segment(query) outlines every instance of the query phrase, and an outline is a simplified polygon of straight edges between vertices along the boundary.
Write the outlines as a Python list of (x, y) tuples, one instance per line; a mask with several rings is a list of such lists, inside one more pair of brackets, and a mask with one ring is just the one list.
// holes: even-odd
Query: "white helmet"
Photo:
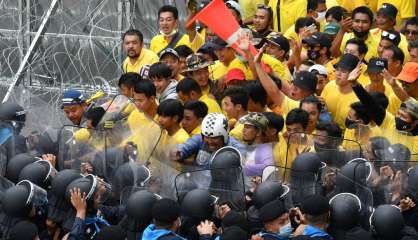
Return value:
[(201, 127), (201, 132), (203, 136), (210, 137), (216, 137), (223, 136), (224, 140), (224, 143), (227, 143), (229, 138), (228, 131), (229, 133), (228, 121), (226, 117), (222, 114), (218, 113), (210, 113), (203, 119)]

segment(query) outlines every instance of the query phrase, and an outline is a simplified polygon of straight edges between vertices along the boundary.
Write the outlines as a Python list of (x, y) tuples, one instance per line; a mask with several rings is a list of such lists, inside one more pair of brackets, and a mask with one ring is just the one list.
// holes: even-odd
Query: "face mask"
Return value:
[(352, 129), (356, 128), (358, 124), (356, 124), (358, 123), (348, 118), (346, 118), (345, 123), (346, 128), (351, 129)]
[(160, 29), (160, 34), (166, 36), (164, 37), (169, 37), (177, 33), (178, 30), (177, 29), (173, 29), (170, 33), (167, 34), (163, 33)]
[(367, 36), (368, 35), (368, 31), (363, 32), (359, 32), (355, 30), (353, 30), (354, 35), (359, 38), (363, 38)]
[(411, 127), (412, 127), (410, 123), (406, 122), (403, 120), (397, 117), (395, 118), (396, 128), (396, 129), (402, 131), (406, 131), (407, 129), (411, 129)]
[(325, 20), (326, 12), (327, 11), (322, 11), (324, 12), (320, 12), (316, 13), (318, 14), (318, 16), (315, 20), (318, 22), (320, 22), (324, 20)]
[(319, 51), (313, 50), (308, 50), (307, 53), (309, 59), (315, 61), (313, 60), (317, 60), (320, 56), (320, 55)]
[(281, 237), (288, 238), (292, 235), (293, 230), (291, 226), (290, 222), (284, 226), (280, 228), (278, 235)]

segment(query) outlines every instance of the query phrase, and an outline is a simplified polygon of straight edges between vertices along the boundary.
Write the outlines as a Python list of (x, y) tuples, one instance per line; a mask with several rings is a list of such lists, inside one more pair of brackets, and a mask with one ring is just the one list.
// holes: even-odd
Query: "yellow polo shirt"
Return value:
[(213, 98), (211, 98), (207, 95), (203, 95), (199, 98), (199, 102), (200, 101), (206, 104), (208, 108), (208, 113), (222, 113), (221, 107), (219, 105)]
[[(405, 56), (405, 58), (404, 62), (408, 62), (409, 61), (409, 57), (408, 44), (406, 37), (401, 33), (400, 36), (401, 36), (401, 40), (398, 46), (403, 52)], [(380, 43), (381, 37), (382, 30), (378, 28), (375, 28), (371, 30), (370, 31), (373, 37), (377, 38)]]
[[(157, 54), (158, 54), (165, 48), (166, 48), (169, 43), (165, 37), (161, 34), (158, 34), (151, 39), (150, 46), (150, 50), (151, 50)], [(191, 48), (191, 44), (189, 40), (189, 36), (187, 34), (183, 34), (183, 35), (173, 48), (174, 48), (181, 45), (185, 45)], [(193, 51), (196, 51), (197, 49), (196, 50), (192, 48)]]
[(140, 55), (136, 62), (133, 65), (127, 56), (123, 64), (123, 72), (125, 73), (132, 72), (139, 73), (141, 68), (145, 65), (155, 63), (159, 61), (159, 58), (156, 53), (148, 49), (143, 48), (141, 51)]
[(345, 8), (349, 12), (351, 12), (356, 8), (360, 6), (366, 6), (370, 8), (373, 12), (376, 12), (377, 8), (377, 1), (375, 0), (337, 0), (337, 1), (341, 7)]
[(280, 4), (280, 32), (285, 32), (295, 23), (297, 19), (301, 17), (305, 17), (307, 13), (307, 0), (270, 0), (268, 5), (272, 8), (273, 13), (274, 27), (274, 31), (279, 32), (278, 20), (277, 15), (277, 5)]
[[(378, 55), (377, 50), (379, 43), (379, 39), (375, 38), (370, 32), (368, 35), (368, 37), (365, 41), (366, 45), (367, 45), (368, 49), (367, 53), (365, 57), (365, 60), (368, 61), (373, 57), (377, 57)], [(347, 41), (350, 39), (355, 38), (355, 37), (354, 33), (350, 32), (352, 33), (346, 33), (343, 38), (340, 48), (341, 53), (343, 53), (346, 46)]]
[(399, 28), (402, 26), (402, 20), (408, 18), (413, 17), (415, 16), (416, 0), (377, 0), (377, 9), (381, 7), (383, 3), (389, 3), (393, 5), (397, 8), (398, 12), (396, 20), (396, 27)]

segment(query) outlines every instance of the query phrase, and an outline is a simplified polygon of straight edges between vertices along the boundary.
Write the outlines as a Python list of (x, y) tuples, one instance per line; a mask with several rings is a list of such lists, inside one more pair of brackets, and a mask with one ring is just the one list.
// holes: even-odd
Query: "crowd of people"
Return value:
[[(87, 95), (82, 91), (69, 88), (63, 93), (61, 107), (69, 122), (55, 135), (48, 131), (35, 131), (26, 120), (32, 110), (11, 101), (0, 104), (0, 232), (3, 240), (60, 239), (133, 239), (156, 240), (181, 239), (259, 240), (314, 239), (408, 240), (418, 239), (418, 25), (414, 0), (381, 0), (373, 1), (351, 0), (257, 0), (221, 1), (241, 28), (235, 40), (221, 38), (215, 30), (198, 21), (190, 21), (199, 12), (210, 6), (212, 1), (189, 1), (187, 5), (188, 18), (181, 22), (178, 9), (172, 5), (164, 5), (158, 11), (159, 34), (153, 37), (147, 47), (140, 29), (130, 29), (122, 35), (123, 48), (126, 54), (118, 84), (118, 96)], [(218, 25), (227, 24), (217, 19)]]

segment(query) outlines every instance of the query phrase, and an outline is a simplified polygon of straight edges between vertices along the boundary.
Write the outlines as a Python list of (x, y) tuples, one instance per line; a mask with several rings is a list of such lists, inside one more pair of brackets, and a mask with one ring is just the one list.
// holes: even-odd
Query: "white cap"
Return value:
[(242, 14), (241, 6), (236, 1), (230, 0), (228, 1), (226, 1), (225, 4), (227, 6), (234, 9), (235, 10), (240, 13), (241, 19), (243, 16), (243, 12)]
[(317, 71), (319, 73), (317, 74), (328, 76), (327, 71), (327, 70), (324, 66), (319, 64), (316, 64), (314, 65), (309, 68), (309, 72)]

